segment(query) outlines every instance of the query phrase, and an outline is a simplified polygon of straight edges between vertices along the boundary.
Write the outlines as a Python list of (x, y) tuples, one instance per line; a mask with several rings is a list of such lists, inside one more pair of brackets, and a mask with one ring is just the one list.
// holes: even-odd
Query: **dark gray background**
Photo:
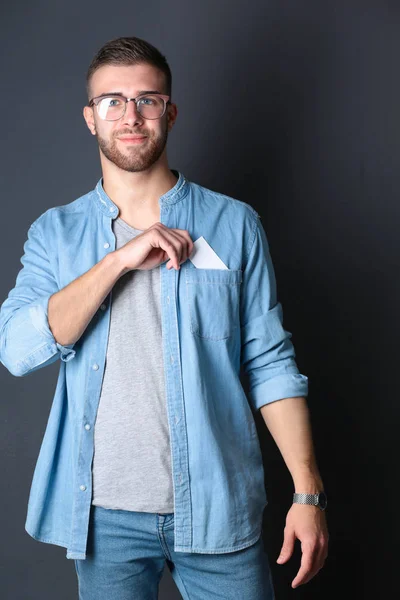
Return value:
[[(1, 302), (14, 285), (29, 224), (48, 208), (69, 202), (93, 188), (101, 174), (97, 144), (84, 123), (85, 72), (96, 50), (111, 38), (130, 34), (149, 40), (166, 55), (173, 74), (172, 98), (180, 111), (168, 143), (169, 165), (198, 183), (252, 204), (260, 214), (270, 242), (286, 329), (292, 332), (300, 370), (310, 379), (310, 406), (318, 462), (328, 495), (329, 555), (324, 568), (311, 582), (292, 591), (290, 585), (300, 566), (300, 546), (286, 565), (275, 564), (281, 546), (286, 514), (291, 505), (292, 479), (261, 417), (257, 421), (263, 449), (269, 505), (265, 513), (265, 532), (277, 598), (390, 598), (397, 586), (398, 529), (398, 502), (394, 489), (397, 480), (399, 397), (395, 384), (398, 368), (399, 243), (398, 239), (400, 172), (399, 82), (400, 10), (398, 3), (390, 0), (303, 1), (270, 0), (196, 3), (189, 1), (113, 3), (98, 2), (20, 2), (3, 4), (0, 17), (1, 109)], [(66, 549), (32, 540), (24, 529), (29, 489), (60, 367), (56, 363), (25, 378), (15, 378), (0, 366), (1, 538), (0, 572), (2, 597), (8, 600), (77, 599), (77, 586), (73, 562), (65, 558)], [(180, 598), (167, 569), (161, 583), (160, 598)]]

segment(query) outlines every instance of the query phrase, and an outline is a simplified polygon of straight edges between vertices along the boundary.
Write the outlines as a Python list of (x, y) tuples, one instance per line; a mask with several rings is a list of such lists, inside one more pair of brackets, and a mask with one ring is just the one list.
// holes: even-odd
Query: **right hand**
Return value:
[(152, 269), (169, 259), (166, 266), (169, 269), (173, 267), (178, 270), (181, 263), (185, 262), (192, 252), (194, 246), (187, 230), (167, 227), (160, 222), (156, 222), (142, 233), (138, 235), (122, 247), (116, 251), (120, 257), (123, 263), (125, 273), (133, 269), (144, 270)]

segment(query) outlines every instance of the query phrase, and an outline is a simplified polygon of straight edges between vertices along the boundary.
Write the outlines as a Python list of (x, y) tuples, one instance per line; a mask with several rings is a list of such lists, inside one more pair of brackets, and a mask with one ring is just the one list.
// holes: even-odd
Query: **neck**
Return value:
[(159, 198), (176, 185), (177, 178), (168, 167), (160, 169), (151, 169), (143, 172), (133, 173), (119, 170), (118, 177), (103, 172), (103, 186), (104, 190), (111, 199), (118, 207), (120, 212), (118, 216), (134, 228), (145, 230), (154, 223), (160, 220), (160, 213)]

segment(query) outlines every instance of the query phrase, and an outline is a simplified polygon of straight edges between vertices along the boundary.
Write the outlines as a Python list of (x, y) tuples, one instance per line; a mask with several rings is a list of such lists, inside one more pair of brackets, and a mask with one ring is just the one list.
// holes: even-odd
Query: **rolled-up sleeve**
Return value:
[(259, 215), (254, 216), (254, 227), (247, 261), (243, 271), (240, 306), (241, 316), (241, 363), (243, 371), (249, 381), (249, 399), (255, 410), (268, 403), (284, 398), (301, 396), (305, 398), (308, 394), (308, 378), (299, 372), (295, 359), (295, 350), (291, 340), (292, 334), (283, 328), (283, 312), (281, 303), (277, 299), (277, 289), (274, 269), (270, 253), (268, 240)]
[(63, 346), (56, 341), (48, 324), (48, 303), (51, 296), (59, 290), (48, 257), (43, 239), (36, 220), (29, 228), (24, 247), (24, 254), (20, 260), (23, 266), (17, 275), (15, 286), (10, 292), (0, 308), (0, 361), (14, 376), (23, 376), (54, 362), (59, 358), (66, 362), (74, 358), (76, 352), (73, 348), (75, 344)]

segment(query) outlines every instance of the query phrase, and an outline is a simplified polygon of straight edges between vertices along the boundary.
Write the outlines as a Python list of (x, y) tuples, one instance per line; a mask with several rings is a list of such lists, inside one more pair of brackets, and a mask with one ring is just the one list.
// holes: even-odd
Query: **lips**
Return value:
[(148, 136), (120, 136), (119, 139), (128, 140), (132, 140), (130, 139), (136, 140), (143, 139)]

